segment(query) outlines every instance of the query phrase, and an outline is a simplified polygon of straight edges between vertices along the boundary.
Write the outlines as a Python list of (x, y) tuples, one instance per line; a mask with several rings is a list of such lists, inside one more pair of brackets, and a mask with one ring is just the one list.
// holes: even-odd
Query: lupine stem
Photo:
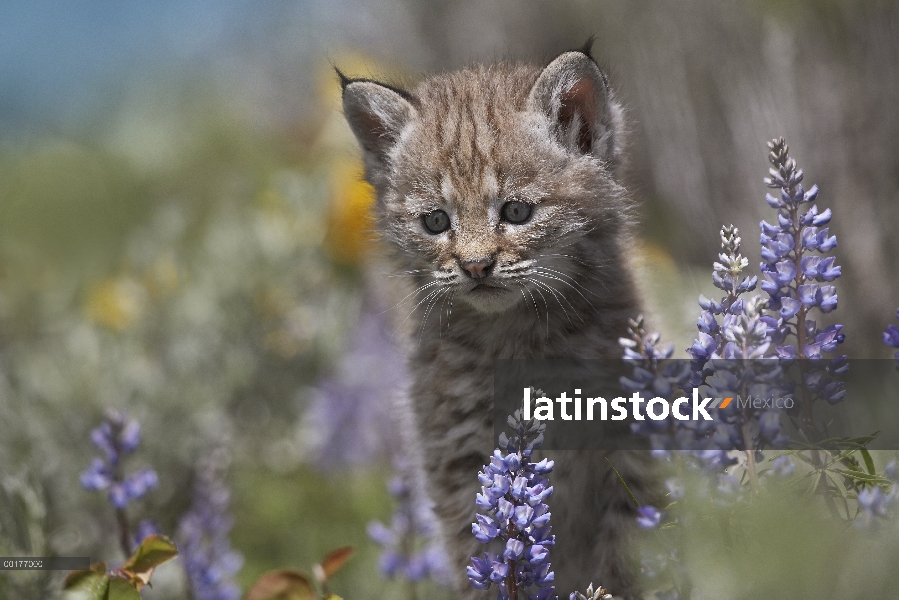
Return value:
[[(412, 534), (410, 530), (407, 534), (402, 536), (400, 546), (404, 556), (412, 556), (413, 552), (413, 543)], [(406, 595), (408, 600), (417, 600), (417, 586), (415, 581), (407, 580), (406, 583)]]
[[(794, 264), (797, 270), (797, 278), (793, 288), (799, 298), (799, 286), (807, 280), (801, 266), (803, 254), (802, 231), (803, 226), (799, 216), (799, 204), (789, 206), (790, 217), (793, 227), (794, 248), (793, 253)], [(805, 349), (807, 344), (807, 334), (806, 319), (808, 308), (803, 304), (799, 309), (796, 315), (796, 354), (799, 359), (800, 381), (804, 383), (806, 370), (803, 361), (808, 359)], [(821, 438), (813, 423), (813, 401), (805, 385), (801, 385), (802, 403), (801, 426), (805, 435), (811, 443), (815, 443)], [(828, 486), (825, 479), (821, 478), (816, 490), (824, 496), (825, 503), (831, 513), (839, 517), (838, 510), (835, 503), (828, 493)], [(812, 450), (810, 458), (816, 469), (822, 469), (825, 465), (819, 450)], [(795, 193), (794, 186), (789, 186), (789, 192), (791, 196)]]
[[(758, 480), (757, 467), (755, 457), (755, 447), (751, 434), (749, 409), (748, 406), (743, 408), (744, 416), (741, 431), (747, 459), (747, 470), (749, 474), (751, 488), (754, 492), (758, 492)], [(744, 358), (749, 355), (749, 346), (748, 339), (744, 337), (742, 350)], [(748, 397), (748, 387), (745, 381), (742, 384), (741, 397)]]
[[(126, 558), (132, 554), (132, 548), (129, 522), (125, 508), (116, 508), (116, 516), (119, 532), (119, 540), (120, 546)], [(122, 483), (124, 479), (120, 459), (116, 463), (112, 479), (114, 483)], [(123, 455), (123, 451), (117, 431), (112, 437), (112, 443), (116, 454), (119, 458)]]
[(127, 516), (124, 509), (116, 509), (116, 514), (119, 530), (119, 538), (120, 546), (125, 556), (129, 557), (133, 551), (131, 546), (130, 533), (130, 528)]
[[(506, 579), (506, 583), (510, 600), (517, 600), (518, 596), (518, 587), (516, 579), (515, 566), (515, 559), (509, 559), (508, 562), (509, 568), (509, 572)], [(515, 526), (511, 521), (508, 526), (507, 534), (509, 539), (513, 539), (515, 532)]]
[[(799, 295), (799, 287), (806, 279), (801, 267), (801, 263), (803, 252), (802, 235), (802, 226), (799, 216), (798, 204), (790, 206), (790, 217), (793, 227), (794, 248), (793, 253), (794, 263), (797, 270), (797, 280), (793, 288), (798, 299)], [(796, 320), (797, 356), (801, 359), (806, 359), (805, 348), (807, 340), (806, 325), (807, 307), (803, 304), (797, 313)], [(810, 441), (814, 443), (818, 437), (813, 427), (813, 406), (806, 389), (802, 386), (803, 401), (802, 406), (802, 415), (803, 427), (807, 436), (811, 433)], [(801, 361), (799, 367), (801, 376), (800, 380), (804, 382), (805, 369)], [(792, 195), (796, 192), (791, 185), (788, 192)]]

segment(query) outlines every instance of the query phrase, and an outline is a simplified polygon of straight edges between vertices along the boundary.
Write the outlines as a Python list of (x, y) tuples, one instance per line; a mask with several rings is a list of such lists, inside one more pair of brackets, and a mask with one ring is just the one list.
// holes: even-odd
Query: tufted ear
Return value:
[(372, 184), (386, 175), (389, 153), (398, 140), (403, 129), (416, 113), (414, 105), (415, 99), (407, 92), (388, 85), (365, 79), (350, 79), (337, 70), (343, 90), (343, 105), (345, 116), (363, 151), (367, 174)]
[(528, 102), (530, 109), (541, 113), (550, 121), (550, 130), (557, 141), (570, 151), (582, 154), (590, 154), (607, 160), (613, 164), (618, 163), (622, 131), (622, 119), (621, 108), (614, 100), (606, 77), (586, 50), (566, 52), (555, 59), (544, 69), (531, 89)]

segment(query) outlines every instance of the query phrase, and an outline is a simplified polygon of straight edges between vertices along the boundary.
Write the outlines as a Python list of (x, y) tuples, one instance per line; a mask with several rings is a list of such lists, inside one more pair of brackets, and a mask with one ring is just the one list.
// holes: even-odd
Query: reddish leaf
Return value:
[(308, 578), (300, 572), (288, 570), (276, 570), (263, 574), (249, 589), (243, 600), (311, 600), (314, 596), (314, 590)]
[(335, 550), (329, 553), (321, 562), (321, 575), (322, 581), (326, 581), (336, 572), (341, 569), (354, 552), (353, 546), (346, 546)]

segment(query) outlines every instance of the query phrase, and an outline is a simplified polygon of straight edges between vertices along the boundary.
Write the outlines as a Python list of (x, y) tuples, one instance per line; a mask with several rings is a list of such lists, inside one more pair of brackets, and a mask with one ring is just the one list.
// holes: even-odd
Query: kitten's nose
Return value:
[(464, 261), (460, 261), (460, 265), (473, 279), (484, 279), (489, 275), (495, 261), (491, 258), (483, 258), (481, 259)]

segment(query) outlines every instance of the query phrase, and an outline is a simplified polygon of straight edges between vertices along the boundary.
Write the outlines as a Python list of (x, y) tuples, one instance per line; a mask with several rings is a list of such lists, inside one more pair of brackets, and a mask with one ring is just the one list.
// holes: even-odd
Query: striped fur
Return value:
[[(371, 81), (344, 79), (344, 112), (363, 150), (367, 179), (376, 187), (378, 227), (389, 248), (397, 281), (407, 283), (409, 359), (414, 380), (397, 413), (407, 425), (409, 456), (418, 460), (423, 483), (433, 502), (461, 598), (486, 598), (491, 595), (471, 589), (464, 573), (471, 556), (483, 551), (471, 533), (478, 471), (494, 446), (491, 412), (494, 358), (619, 358), (618, 338), (626, 334), (626, 321), (641, 309), (628, 258), (633, 207), (616, 174), (621, 158), (622, 115), (603, 74), (586, 51), (564, 53), (545, 68), (516, 64), (479, 66), (428, 78), (407, 92)], [(558, 544), (551, 553), (561, 597), (593, 581), (626, 598), (636, 597), (633, 566), (625, 546), (635, 510), (601, 452), (552, 452), (557, 466), (552, 478), (556, 490), (550, 502)], [(636, 452), (616, 454), (610, 458), (637, 495), (651, 493), (649, 456)], [(517, 199), (533, 205), (531, 219), (519, 225), (499, 218), (504, 202)], [(424, 228), (423, 216), (438, 209), (450, 215), (451, 229), (434, 236)], [(478, 260), (494, 262), (487, 279), (470, 277), (463, 265)]]

